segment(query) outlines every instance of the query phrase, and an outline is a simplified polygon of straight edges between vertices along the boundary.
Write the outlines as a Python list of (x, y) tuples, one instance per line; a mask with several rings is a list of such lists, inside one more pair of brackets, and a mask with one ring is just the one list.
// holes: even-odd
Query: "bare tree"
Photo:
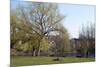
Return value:
[(83, 26), (79, 35), (79, 37), (81, 41), (80, 40), (82, 51), (83, 49), (83, 53), (85, 57), (88, 57), (89, 54), (94, 53), (95, 53), (95, 24), (93, 23), (88, 24), (87, 26)]

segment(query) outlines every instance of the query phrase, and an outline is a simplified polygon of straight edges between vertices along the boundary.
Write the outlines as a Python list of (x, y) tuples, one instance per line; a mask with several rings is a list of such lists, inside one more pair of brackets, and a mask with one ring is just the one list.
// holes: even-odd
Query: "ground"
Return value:
[(48, 64), (52, 64), (65, 63), (69, 63), (82, 62), (94, 62), (95, 60), (95, 58), (82, 58), (68, 57), (60, 57), (61, 60), (59, 61), (54, 61), (52, 60), (56, 57), (39, 57), (25, 56), (14, 56), (12, 57), (11, 58), (11, 64), (10, 62), (11, 66), (11, 67), (18, 66), (22, 66), (35, 65)]

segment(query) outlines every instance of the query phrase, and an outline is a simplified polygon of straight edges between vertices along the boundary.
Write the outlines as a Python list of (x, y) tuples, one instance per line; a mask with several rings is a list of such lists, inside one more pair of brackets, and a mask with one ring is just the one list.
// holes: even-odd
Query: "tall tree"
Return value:
[(88, 57), (89, 53), (92, 54), (90, 53), (95, 53), (95, 24), (94, 23), (90, 23), (86, 26), (83, 26), (79, 35), (79, 37), (81, 41), (80, 40), (82, 50), (85, 57)]
[(51, 33), (49, 32), (59, 31), (59, 30), (58, 26), (60, 22), (64, 19), (64, 15), (63, 17), (59, 12), (57, 4), (49, 3), (45, 3), (34, 2), (30, 2), (26, 3), (31, 5), (27, 5), (28, 8), (24, 7), (20, 5), (18, 8), (19, 8), (19, 11), (17, 15), (18, 21), (20, 21), (19, 23), (23, 25), (24, 26), (19, 26), (19, 29), (23, 29), (25, 33), (26, 31), (27, 33), (33, 35), (34, 37), (34, 34), (38, 34), (36, 35), (39, 36), (38, 39), (39, 44), (37, 44), (37, 48), (36, 50), (38, 57), (40, 54), (40, 46), (42, 45), (41, 43), (42, 39), (46, 37), (47, 38), (49, 37), (47, 36)]

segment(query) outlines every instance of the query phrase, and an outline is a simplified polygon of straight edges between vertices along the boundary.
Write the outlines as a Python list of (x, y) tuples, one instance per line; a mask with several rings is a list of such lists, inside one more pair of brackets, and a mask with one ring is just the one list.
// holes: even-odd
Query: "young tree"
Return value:
[(70, 52), (70, 47), (71, 49), (70, 45), (69, 34), (69, 33), (67, 29), (63, 27), (65, 26), (61, 25), (63, 26), (59, 25), (61, 26), (61, 31), (63, 32), (59, 32), (59, 35), (62, 39), (62, 41), (64, 52)]
[(64, 28), (63, 25), (58, 26), (60, 27), (60, 31), (63, 31), (61, 32), (57, 32), (57, 34), (55, 35), (51, 35), (50, 38), (50, 42), (51, 44), (49, 49), (51, 53), (51, 55), (58, 56), (65, 56), (65, 52), (66, 53), (70, 51), (70, 46), (69, 48), (70, 44), (68, 43), (70, 43), (69, 39), (69, 35), (67, 29)]

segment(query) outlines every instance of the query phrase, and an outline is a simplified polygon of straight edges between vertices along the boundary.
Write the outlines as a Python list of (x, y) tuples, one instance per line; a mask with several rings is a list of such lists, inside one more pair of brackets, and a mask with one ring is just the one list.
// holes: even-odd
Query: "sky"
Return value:
[[(96, 13), (96, 11), (95, 13), (96, 9), (94, 5), (85, 5), (73, 4), (69, 4), (65, 3), (67, 4), (61, 3), (59, 3), (58, 6), (58, 8), (61, 14), (65, 16), (66, 16), (62, 22), (62, 23), (64, 26), (68, 31), (70, 35), (70, 38), (78, 38), (79, 32), (80, 29), (83, 24), (86, 25), (89, 23), (96, 23), (96, 18), (95, 20), (96, 16), (95, 17)], [(18, 0), (11, 0), (11, 7), (16, 7), (17, 4), (18, 6)]]
[(79, 32), (83, 24), (86, 25), (90, 23), (96, 23), (96, 18), (95, 20), (96, 16), (95, 17), (96, 14), (95, 9), (96, 9), (94, 5), (85, 5), (71, 4), (59, 4), (59, 8), (60, 12), (64, 15), (66, 15), (65, 20), (64, 18), (63, 24), (68, 30), (70, 34), (70, 37), (73, 38), (78, 38)]

